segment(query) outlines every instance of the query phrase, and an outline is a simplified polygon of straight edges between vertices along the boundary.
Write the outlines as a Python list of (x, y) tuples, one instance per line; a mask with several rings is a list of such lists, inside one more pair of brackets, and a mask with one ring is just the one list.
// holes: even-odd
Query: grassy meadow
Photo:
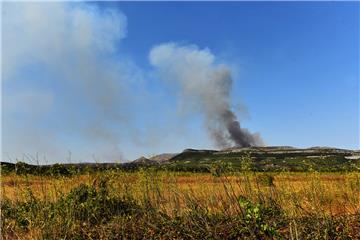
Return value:
[(154, 170), (150, 168), (131, 172), (116, 170), (78, 174), (68, 176), (54, 175), (4, 174), (1, 178), (1, 228), (3, 239), (360, 239), (360, 173), (320, 173), (316, 172), (292, 173), (257, 173), (248, 171), (227, 173), (197, 173), (175, 172)]

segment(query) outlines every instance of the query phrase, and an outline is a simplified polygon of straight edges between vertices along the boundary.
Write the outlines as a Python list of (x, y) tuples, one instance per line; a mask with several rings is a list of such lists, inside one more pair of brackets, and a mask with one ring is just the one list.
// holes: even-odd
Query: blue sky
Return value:
[(188, 48), (197, 53), (209, 52), (215, 60), (212, 66), (223, 64), (230, 70), (233, 79), (230, 106), (240, 120), (241, 126), (260, 134), (266, 145), (289, 145), (301, 147), (328, 146), (359, 149), (359, 2), (354, 2), (182, 2), (101, 2), (97, 3), (47, 3), (3, 5), (3, 75), (3, 135), (3, 160), (24, 159), (24, 153), (32, 155), (40, 154), (40, 161), (65, 161), (68, 151), (72, 151), (72, 161), (106, 161), (123, 160), (165, 152), (178, 152), (186, 148), (216, 148), (204, 125), (205, 112), (190, 100), (184, 100), (183, 89), (159, 74), (161, 66), (151, 64), (150, 52), (163, 44), (170, 43)]

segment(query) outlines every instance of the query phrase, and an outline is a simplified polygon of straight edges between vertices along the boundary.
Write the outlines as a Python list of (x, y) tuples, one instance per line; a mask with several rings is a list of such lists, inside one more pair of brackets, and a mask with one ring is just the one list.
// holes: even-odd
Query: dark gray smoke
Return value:
[(241, 128), (239, 123), (234, 114), (234, 113), (229, 110), (226, 110), (223, 114), (224, 121), (230, 135), (231, 140), (233, 140), (236, 145), (237, 146), (246, 147), (253, 146), (262, 145), (262, 141), (259, 135), (255, 134), (252, 134), (246, 129)]
[(230, 107), (230, 92), (232, 85), (231, 73), (229, 67), (223, 64), (216, 64), (214, 55), (207, 49), (201, 50), (194, 46), (182, 46), (172, 43), (166, 43), (155, 47), (150, 51), (150, 58), (151, 64), (157, 68), (164, 79), (171, 81), (175, 81), (181, 89), (182, 101), (191, 103), (184, 105), (196, 105), (205, 113), (205, 123), (211, 137), (219, 147), (227, 147), (234, 146), (243, 147), (264, 145), (259, 134), (252, 134), (247, 129), (241, 128), (240, 124)]

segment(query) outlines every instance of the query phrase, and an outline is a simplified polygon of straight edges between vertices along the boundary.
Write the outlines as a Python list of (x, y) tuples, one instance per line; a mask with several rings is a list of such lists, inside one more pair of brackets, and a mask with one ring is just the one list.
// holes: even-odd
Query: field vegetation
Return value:
[(248, 171), (246, 163), (241, 171), (228, 171), (228, 165), (214, 164), (207, 173), (200, 173), (165, 171), (154, 168), (138, 169), (130, 172), (118, 169), (69, 174), (53, 171), (53, 174), (34, 174), (10, 172), (2, 175), (1, 182), (1, 228), (3, 239), (360, 239), (360, 176), (358, 172), (341, 173), (297, 172), (270, 172), (264, 173)]

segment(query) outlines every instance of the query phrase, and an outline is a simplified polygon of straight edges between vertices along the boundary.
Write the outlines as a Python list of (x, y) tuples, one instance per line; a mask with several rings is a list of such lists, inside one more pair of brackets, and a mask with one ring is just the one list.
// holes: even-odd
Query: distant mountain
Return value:
[(250, 147), (242, 148), (236, 147), (219, 150), (197, 149), (186, 149), (180, 153), (163, 153), (150, 158), (141, 157), (131, 162), (121, 163), (82, 163), (64, 164), (42, 165), (33, 165), (20, 162), (16, 164), (4, 162), (0, 164), (2, 173), (15, 171), (20, 173), (41, 174), (71, 174), (75, 172), (97, 171), (113, 169), (134, 170), (143, 167), (154, 167), (165, 170), (180, 171), (196, 171), (207, 172), (217, 164), (224, 164), (234, 171), (243, 170), (244, 164), (250, 166), (251, 171), (360, 171), (360, 150), (351, 150), (327, 147), (296, 148), (288, 146), (270, 146), (268, 147)]
[(321, 171), (360, 171), (360, 151), (351, 150), (327, 147), (297, 148), (288, 146), (270, 146), (268, 147), (233, 147), (217, 151), (213, 150), (205, 150), (187, 149), (170, 159), (168, 167), (178, 170), (187, 171), (196, 171), (199, 169), (205, 170), (211, 168), (212, 164), (219, 162), (229, 164), (233, 170), (241, 170), (244, 160), (251, 162), (251, 169), (255, 171), (306, 171), (310, 170)]

